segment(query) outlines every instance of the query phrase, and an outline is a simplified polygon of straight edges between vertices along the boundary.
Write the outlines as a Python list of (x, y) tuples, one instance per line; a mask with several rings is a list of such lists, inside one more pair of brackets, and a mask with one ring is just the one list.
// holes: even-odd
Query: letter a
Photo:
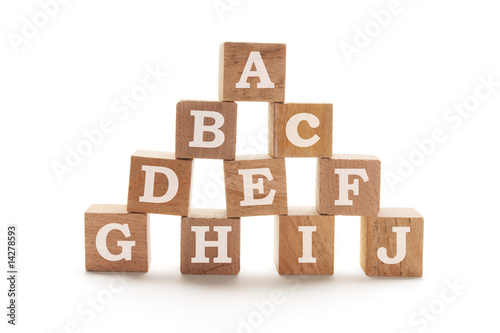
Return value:
[[(261, 81), (257, 84), (257, 88), (274, 88), (274, 83), (272, 83), (270, 79), (267, 71), (261, 56), (260, 52), (256, 51), (252, 51), (248, 59), (239, 82), (236, 84), (236, 88), (250, 88), (250, 83), (246, 82), (249, 77), (259, 77)], [(252, 65), (255, 65), (256, 70), (252, 72)]]

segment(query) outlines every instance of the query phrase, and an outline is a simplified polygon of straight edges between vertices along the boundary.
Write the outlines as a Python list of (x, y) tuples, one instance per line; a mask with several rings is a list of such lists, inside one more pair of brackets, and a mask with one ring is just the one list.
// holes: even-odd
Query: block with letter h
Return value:
[(240, 269), (240, 218), (227, 218), (226, 210), (208, 209), (191, 209), (187, 217), (182, 217), (181, 222), (181, 271), (183, 274), (226, 275), (237, 275)]

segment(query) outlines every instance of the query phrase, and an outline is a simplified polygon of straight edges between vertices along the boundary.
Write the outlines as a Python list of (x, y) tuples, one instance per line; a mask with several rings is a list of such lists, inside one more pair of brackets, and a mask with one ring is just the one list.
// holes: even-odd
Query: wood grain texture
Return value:
[[(286, 177), (285, 160), (277, 158), (275, 160), (268, 155), (254, 155), (252, 156), (237, 156), (235, 161), (224, 161), (224, 169), (227, 213), (229, 217), (253, 216), (262, 215), (274, 215), (287, 214), (287, 198)], [(263, 193), (259, 193), (259, 191), (254, 189), (253, 193), (254, 199), (261, 199), (267, 197), (271, 190), (276, 190), (272, 204), (260, 205), (242, 206), (240, 202), (244, 200), (244, 187), (243, 176), (239, 174), (239, 170), (254, 169), (262, 169), (269, 169), (272, 176), (272, 181), (261, 175), (255, 175), (253, 178), (253, 184), (262, 181), (263, 185)]]
[[(112, 271), (135, 272), (148, 272), (151, 257), (150, 252), (149, 221), (149, 215), (144, 213), (133, 213), (127, 212), (125, 205), (92, 205), (85, 213), (85, 262), (87, 271)], [(122, 225), (126, 224), (130, 232), (130, 237), (126, 237), (121, 231), (117, 230), (110, 231), (106, 240), (106, 245), (110, 253), (117, 255), (122, 253), (122, 247), (117, 245), (119, 241), (135, 241), (135, 245), (131, 249), (131, 260), (108, 261), (98, 253), (96, 242), (96, 238), (99, 231), (105, 226), (112, 223), (116, 223)]]
[[(330, 104), (269, 103), (269, 154), (274, 157), (332, 157), (332, 152), (333, 105)], [(297, 127), (297, 133), (300, 138), (304, 140), (319, 137), (315, 143), (309, 146), (301, 147), (293, 143), (287, 135), (286, 132), (287, 125), (292, 117), (305, 113), (313, 115), (319, 120), (319, 125), (314, 127), (304, 120), (300, 121)]]
[[(374, 156), (367, 155), (345, 154), (334, 154), (332, 158), (322, 158), (318, 159), (317, 168), (316, 203), (319, 214), (340, 215), (376, 216), (380, 208), (380, 187), (381, 163), (379, 159)], [(339, 205), (334, 202), (339, 199), (340, 187), (341, 185), (339, 181), (340, 176), (334, 172), (343, 169), (365, 169), (369, 181), (365, 181), (360, 177), (356, 175), (349, 175), (348, 180), (349, 184), (358, 182), (359, 191), (357, 196), (352, 190), (348, 190), (348, 198), (352, 201), (352, 205)]]
[[(421, 277), (423, 273), (423, 237), (424, 219), (414, 208), (381, 208), (378, 216), (366, 217), (361, 217), (361, 238), (360, 263), (366, 275), (371, 276), (404, 277)], [(382, 247), (386, 248), (388, 257), (391, 258), (395, 257), (397, 252), (397, 238), (396, 233), (391, 229), (394, 227), (410, 227), (410, 232), (406, 233), (406, 255), (401, 262), (394, 264), (387, 264), (383, 262), (378, 258), (377, 253), (378, 249)]]
[[(140, 150), (133, 154), (131, 158), (128, 199), (127, 209), (132, 212), (141, 212), (162, 214), (175, 215), (187, 215), (189, 208), (190, 200), (191, 178), (193, 160), (175, 159), (174, 153), (169, 153)], [(176, 194), (170, 201), (163, 203), (140, 202), (139, 198), (144, 195), (146, 172), (142, 170), (142, 166), (156, 166), (169, 168), (175, 173), (178, 179), (178, 190)], [(154, 196), (161, 196), (165, 194), (169, 187), (168, 177), (160, 173), (156, 173), (154, 181)]]
[[(279, 274), (327, 274), (332, 275), (334, 272), (334, 240), (335, 216), (319, 215), (315, 207), (308, 207), (304, 209), (297, 209), (297, 207), (290, 207), (288, 215), (275, 216), (275, 264)], [(312, 233), (312, 256), (316, 259), (316, 263), (300, 263), (299, 258), (303, 256), (303, 233), (299, 230), (299, 226), (316, 226), (316, 231)]]
[[(199, 158), (224, 159), (234, 160), (235, 156), (236, 142), (237, 114), (237, 104), (233, 102), (186, 101), (181, 101), (177, 103), (176, 126), (176, 149), (175, 154), (176, 158), (186, 159)], [(195, 128), (195, 117), (191, 115), (191, 110), (217, 112), (222, 115), (224, 119), (224, 124), (218, 129), (224, 133), (224, 143), (217, 147), (190, 147), (189, 143), (193, 141)], [(203, 141), (210, 142), (214, 140), (216, 134), (206, 130), (203, 134)], [(215, 121), (214, 118), (206, 117), (204, 125), (208, 126), (213, 125)]]
[[(283, 102), (285, 98), (286, 56), (286, 44), (254, 43), (239, 43), (227, 42), (220, 45), (220, 53), (219, 76), (219, 99), (222, 101), (270, 101)], [(260, 77), (249, 77), (247, 81), (250, 85), (250, 88), (236, 88), (236, 83), (239, 82), (250, 54), (250, 53), (257, 50), (260, 54), (270, 79), (274, 84), (274, 88), (258, 88), (257, 85), (260, 81)]]
[[(188, 217), (182, 217), (181, 222), (181, 273), (186, 274), (219, 275), (237, 275), (240, 269), (240, 218), (227, 218), (226, 210), (204, 209), (191, 209)], [(231, 259), (231, 263), (215, 263), (214, 258), (218, 257), (218, 247), (205, 247), (205, 256), (210, 259), (208, 263), (193, 263), (192, 260), (196, 255), (196, 233), (190, 228), (193, 226), (206, 226), (210, 228), (205, 234), (205, 241), (217, 241), (219, 236), (217, 232), (214, 231), (214, 227), (221, 226), (231, 226), (231, 231), (227, 233), (227, 255)]]

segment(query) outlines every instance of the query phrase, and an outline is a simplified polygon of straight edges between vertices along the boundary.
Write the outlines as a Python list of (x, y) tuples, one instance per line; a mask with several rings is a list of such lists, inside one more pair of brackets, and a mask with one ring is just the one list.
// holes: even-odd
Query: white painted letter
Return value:
[(238, 170), (238, 174), (243, 176), (244, 200), (240, 202), (240, 206), (265, 205), (272, 205), (276, 192), (273, 188), (266, 197), (259, 199), (254, 199), (254, 190), (257, 190), (260, 195), (264, 193), (263, 179), (264, 178), (260, 177), (255, 184), (253, 181), (253, 176), (259, 174), (257, 175), (262, 175), (270, 181), (274, 179), (271, 173), (269, 168), (257, 168), (255, 169), (250, 169)]
[[(236, 88), (250, 88), (250, 83), (247, 82), (248, 77), (259, 77), (261, 81), (257, 84), (257, 88), (274, 88), (274, 83), (272, 83), (270, 79), (265, 66), (262, 59), (260, 52), (256, 51), (252, 51), (248, 59), (239, 82), (236, 84)], [(256, 71), (251, 71), (252, 65), (255, 65)]]
[(118, 246), (122, 247), (122, 252), (117, 255), (110, 253), (107, 247), (107, 237), (109, 233), (113, 230), (117, 230), (121, 231), (126, 238), (130, 237), (131, 235), (129, 228), (127, 224), (110, 223), (102, 227), (99, 231), (96, 238), (96, 247), (99, 254), (105, 259), (109, 261), (118, 261), (123, 259), (128, 260), (132, 260), (132, 253), (131, 248), (135, 245), (135, 241), (118, 241), (117, 244)]
[(311, 128), (317, 128), (320, 123), (319, 119), (315, 115), (308, 113), (300, 113), (291, 117), (288, 121), (286, 127), (286, 135), (289, 141), (296, 146), (301, 147), (308, 147), (313, 145), (319, 141), (320, 137), (316, 134), (309, 139), (305, 139), (301, 138), (297, 131), (299, 123), (302, 121), (306, 121)]
[[(157, 203), (166, 203), (174, 198), (178, 191), (179, 183), (178, 178), (174, 171), (166, 167), (155, 166), (151, 166), (143, 165), (142, 170), (146, 172), (145, 179), (145, 184), (144, 195), (138, 198), (140, 202)], [(167, 177), (168, 181), (168, 190), (163, 196), (157, 197), (154, 196), (155, 173), (162, 173)]]
[[(224, 133), (219, 128), (224, 124), (224, 118), (222, 114), (218, 112), (212, 111), (207, 111), (191, 110), (191, 116), (195, 116), (194, 126), (194, 130), (193, 141), (189, 141), (189, 147), (215, 148), (220, 146), (224, 143), (225, 137)], [(212, 132), (215, 136), (214, 140), (210, 141), (204, 141), (203, 136), (204, 132)], [(205, 118), (208, 117), (213, 118), (216, 122), (212, 125), (208, 126), (204, 124)]]
[(353, 191), (353, 195), (359, 195), (359, 180), (354, 178), (353, 183), (349, 183), (349, 175), (356, 175), (362, 178), (365, 183), (369, 180), (367, 173), (365, 169), (335, 169), (335, 174), (339, 174), (339, 199), (335, 201), (335, 205), (344, 205), (351, 206), (353, 205), (353, 201), (349, 199), (349, 191)]
[(406, 254), (406, 233), (410, 232), (410, 227), (393, 227), (391, 230), (397, 234), (397, 250), (396, 254), (394, 258), (389, 258), (387, 254), (387, 249), (384, 247), (379, 248), (377, 251), (377, 256), (383, 263), (388, 264), (396, 264), (401, 262), (405, 258)]
[(231, 226), (214, 226), (214, 230), (218, 235), (218, 241), (206, 241), (205, 233), (209, 230), (209, 226), (192, 226), (191, 231), (195, 232), (196, 245), (195, 252), (195, 257), (191, 259), (191, 263), (208, 263), (211, 261), (205, 255), (205, 247), (218, 247), (218, 256), (212, 261), (215, 263), (231, 263), (232, 259), (228, 257), (227, 253), (228, 249), (227, 244), (227, 233), (231, 231)]
[(316, 258), (312, 256), (312, 233), (316, 231), (316, 226), (299, 226), (298, 228), (299, 232), (302, 232), (302, 241), (303, 253), (301, 258), (298, 258), (298, 262), (301, 263), (316, 263)]

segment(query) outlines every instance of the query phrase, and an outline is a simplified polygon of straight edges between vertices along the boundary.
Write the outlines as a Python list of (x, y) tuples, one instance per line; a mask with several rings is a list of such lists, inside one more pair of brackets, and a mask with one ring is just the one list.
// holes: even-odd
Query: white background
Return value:
[[(492, 0), (456, 1), (402, 0), (386, 27), (379, 27), (371, 13), (387, 9), (390, 1), (229, 1), (231, 8), (220, 17), (210, 1), (73, 1), (63, 4), (45, 23), (38, 1), (3, 1), (0, 5), (0, 108), (1, 112), (0, 215), (2, 271), (6, 261), (5, 231), (7, 223), (19, 224), (19, 327), (13, 328), (6, 324), (6, 280), (0, 283), (1, 331), (38, 332), (70, 332), (75, 324), (79, 332), (141, 331), (232, 332), (324, 331), (353, 332), (459, 332), (489, 330), (498, 328), (498, 221), (498, 162), (500, 86), (493, 87), (491, 93), (476, 104), (475, 91), (482, 78), (500, 82), (499, 6)], [(219, 44), (225, 41), (276, 42), (287, 43), (286, 102), (325, 102), (334, 104), (334, 152), (376, 154), (382, 161), (382, 206), (414, 206), (425, 218), (424, 271), (423, 278), (397, 279), (366, 277), (359, 265), (359, 217), (337, 217), (336, 228), (335, 275), (302, 279), (278, 276), (273, 263), (273, 217), (242, 218), (241, 271), (237, 277), (182, 276), (179, 271), (180, 217), (152, 215), (152, 264), (148, 274), (127, 274), (120, 281), (115, 274), (84, 272), (84, 211), (93, 203), (126, 203), (130, 155), (137, 149), (174, 151), (175, 105), (179, 99), (217, 100)], [(238, 153), (266, 153), (267, 103), (238, 103)], [(286, 160), (289, 205), (314, 205), (315, 159)], [(223, 189), (209, 176), (222, 172), (222, 161), (195, 161), (194, 190), (197, 207), (224, 207)], [(97, 128), (105, 117), (113, 121), (113, 130), (59, 180), (53, 169), (53, 162), (65, 163), (68, 147), (74, 149), (86, 139), (82, 132)], [(128, 114), (112, 112), (123, 94), (130, 94), (147, 75), (147, 68), (159, 68), (170, 75)], [(388, 171), (397, 174), (401, 158), (408, 160), (412, 155), (419, 163), (392, 188), (386, 179)], [(417, 140), (428, 140), (439, 127), (447, 137), (419, 160)], [(350, 57), (345, 56), (340, 46), (351, 44), (367, 26), (373, 36)], [(468, 100), (473, 110), (465, 119), (444, 120), (447, 110)], [(16, 46), (12, 38), (23, 36), (23, 27), (37, 16), (43, 26)], [(269, 304), (273, 289), (283, 294), (282, 302), (262, 312), (255, 303)], [(110, 298), (109, 284), (127, 284)], [(95, 297), (102, 302), (97, 312), (87, 305)], [(455, 293), (449, 290), (450, 282), (466, 287)], [(431, 318), (417, 314), (430, 307)]]

